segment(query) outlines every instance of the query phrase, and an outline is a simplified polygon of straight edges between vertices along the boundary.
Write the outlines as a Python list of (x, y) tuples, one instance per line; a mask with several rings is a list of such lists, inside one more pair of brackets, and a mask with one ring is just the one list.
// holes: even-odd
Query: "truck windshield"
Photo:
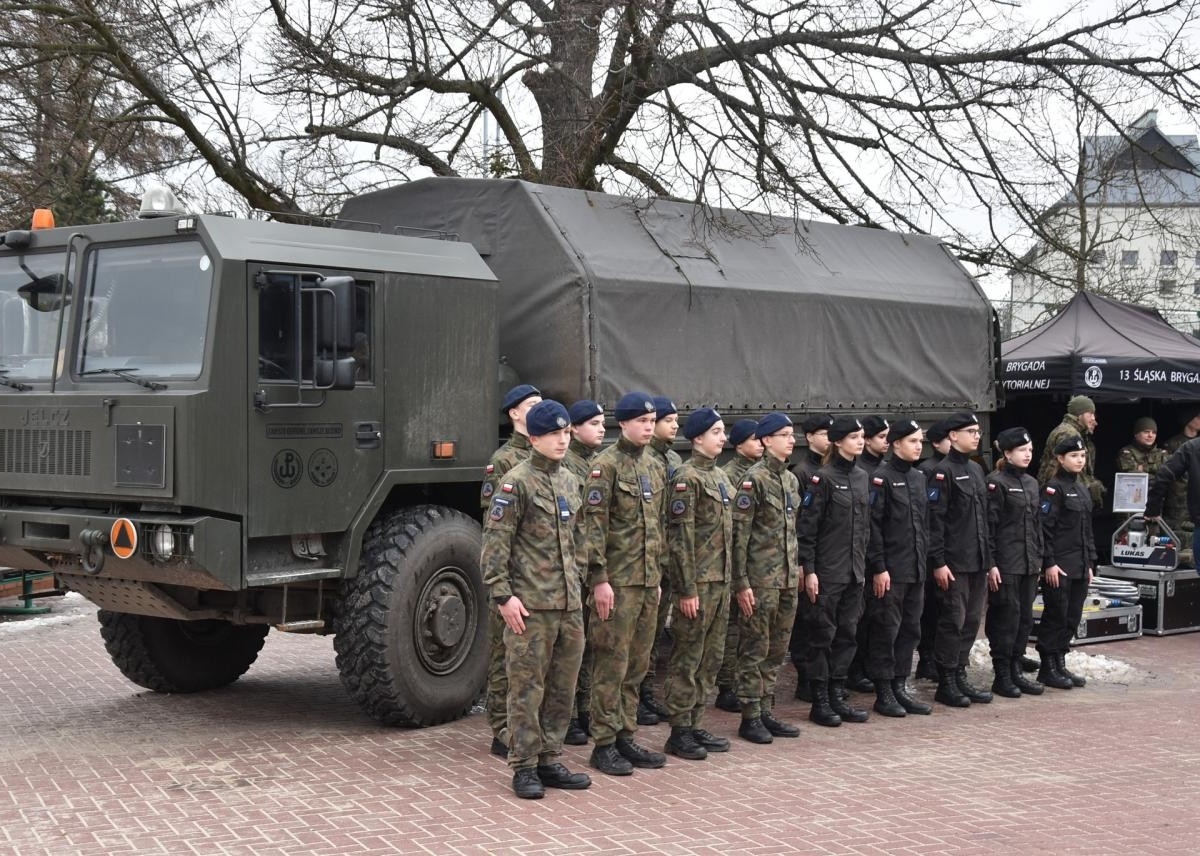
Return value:
[(33, 255), (5, 255), (0, 258), (0, 374), (9, 379), (46, 380), (50, 379), (53, 363), (53, 352), (58, 331), (58, 295), (61, 289), (65, 258), (63, 252)]
[(212, 261), (199, 241), (181, 241), (173, 243), (99, 248), (90, 253), (84, 298), (79, 314), (82, 326), (77, 373), (108, 381), (120, 375), (112, 370), (136, 371), (136, 377), (196, 379), (202, 371), (213, 275)]

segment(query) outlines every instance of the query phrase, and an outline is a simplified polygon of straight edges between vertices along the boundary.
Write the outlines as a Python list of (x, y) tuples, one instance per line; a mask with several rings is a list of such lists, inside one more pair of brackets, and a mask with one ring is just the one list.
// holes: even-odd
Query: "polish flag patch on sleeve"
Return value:
[(503, 493), (512, 493), (514, 489), (513, 484), (509, 483), (505, 483), (500, 486)]
[(683, 482), (675, 483), (675, 488), (674, 488), (676, 492), (682, 492), (687, 490), (687, 484)]
[(987, 486), (989, 491), (995, 491), (997, 488), (996, 484), (992, 482), (989, 482)]
[(602, 472), (599, 468), (591, 469), (590, 478), (601, 478)]
[(489, 463), (485, 467), (485, 473), (489, 475), (493, 474), (495, 469), (494, 465)]
[(820, 484), (821, 479), (819, 475), (814, 474), (811, 478), (811, 483), (815, 485)]
[(877, 486), (881, 486), (884, 484), (884, 480), (878, 476), (872, 478), (872, 482)]
[(1045, 486), (1045, 493), (1051, 496), (1055, 495), (1057, 491), (1054, 487), (1050, 486)]
[(753, 489), (753, 481), (745, 480), (741, 486), (742, 490), (749, 491)]
[(938, 471), (935, 475), (935, 480), (940, 481), (944, 481), (945, 477), (944, 473)]

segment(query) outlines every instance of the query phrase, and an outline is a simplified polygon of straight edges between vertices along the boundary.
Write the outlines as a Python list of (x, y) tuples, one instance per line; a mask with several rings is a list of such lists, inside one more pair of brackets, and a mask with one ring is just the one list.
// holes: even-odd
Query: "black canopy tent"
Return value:
[(1128, 304), (1095, 294), (1080, 291), (1052, 320), (1003, 343), (999, 377), (1007, 399), (1034, 394), (1087, 395), (1098, 401), (1126, 401), (1147, 398), (1187, 401), (1200, 401), (1200, 340), (1173, 329), (1157, 311)]

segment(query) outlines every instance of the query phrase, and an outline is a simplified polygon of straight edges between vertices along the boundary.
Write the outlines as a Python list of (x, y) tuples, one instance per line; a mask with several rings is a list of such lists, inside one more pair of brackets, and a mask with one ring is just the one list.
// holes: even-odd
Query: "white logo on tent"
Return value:
[(1084, 382), (1090, 388), (1099, 388), (1103, 382), (1103, 374), (1100, 368), (1096, 366), (1091, 366), (1084, 372)]

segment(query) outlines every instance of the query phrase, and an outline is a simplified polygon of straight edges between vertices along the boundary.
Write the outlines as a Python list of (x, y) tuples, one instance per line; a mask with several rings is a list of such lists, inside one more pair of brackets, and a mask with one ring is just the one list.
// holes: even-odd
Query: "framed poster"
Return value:
[(1144, 512), (1148, 496), (1149, 474), (1145, 473), (1116, 473), (1114, 479), (1113, 503), (1112, 512), (1139, 513)]

